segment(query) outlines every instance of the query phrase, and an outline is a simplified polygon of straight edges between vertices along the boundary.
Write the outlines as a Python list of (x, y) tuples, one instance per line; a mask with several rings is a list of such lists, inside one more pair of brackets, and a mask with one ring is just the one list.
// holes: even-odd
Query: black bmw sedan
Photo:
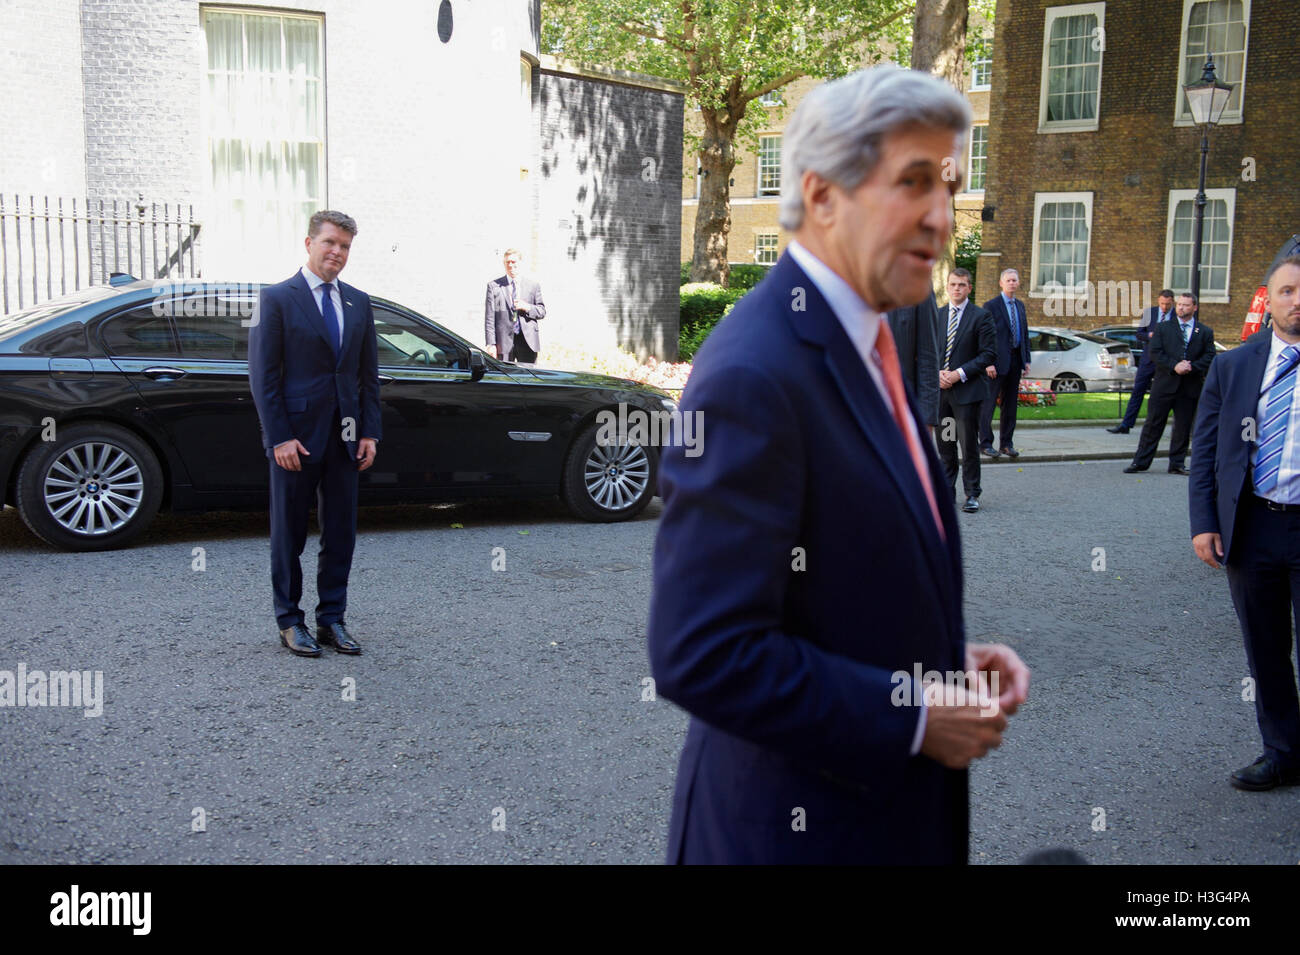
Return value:
[[(255, 320), (258, 286), (189, 281), (147, 282), (116, 275), (112, 285), (93, 287), (0, 319), (0, 490), (31, 530), (53, 546), (80, 551), (116, 548), (141, 534), (161, 507), (177, 511), (266, 508), (269, 466), (247, 377), (248, 328)], [(666, 417), (677, 409), (670, 397), (644, 385), (599, 375), (524, 368), (498, 361), (455, 334), (399, 304), (372, 298), (378, 340), (384, 439), (374, 466), (360, 476), (362, 505), (493, 497), (561, 496), (576, 516), (593, 521), (623, 521), (640, 513), (656, 493), (658, 456), (655, 446), (602, 432), (601, 424), (620, 412)]]

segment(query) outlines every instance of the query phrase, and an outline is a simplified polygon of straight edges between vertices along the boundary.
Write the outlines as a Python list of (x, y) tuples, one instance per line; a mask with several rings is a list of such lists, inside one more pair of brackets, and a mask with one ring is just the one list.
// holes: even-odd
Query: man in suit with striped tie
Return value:
[(961, 447), (961, 471), (966, 500), (961, 509), (968, 514), (979, 510), (981, 464), (978, 440), (979, 414), (981, 403), (986, 393), (985, 368), (994, 361), (995, 335), (991, 316), (987, 311), (969, 301), (971, 275), (965, 268), (956, 268), (949, 275), (947, 285), (949, 303), (941, 310), (940, 323), (946, 335), (939, 384), (940, 389), (938, 447), (951, 493), (955, 496), (959, 442)]
[[(983, 304), (983, 308), (991, 315), (995, 334), (996, 359), (987, 366), (987, 393), (980, 408), (979, 437), (981, 451), (996, 460), (1002, 453), (1014, 458), (1020, 455), (1014, 446), (1013, 437), (1016, 423), (1021, 377), (1028, 374), (1031, 354), (1028, 341), (1029, 334), (1025, 306), (1016, 296), (1020, 283), (1018, 271), (1009, 268), (1002, 271), (999, 280), (1001, 293)], [(998, 444), (993, 444), (992, 415), (1000, 397), (1001, 411)]]
[(1256, 791), (1300, 783), (1300, 697), (1292, 664), (1293, 614), (1300, 620), (1300, 387), (1296, 387), (1300, 359), (1300, 256), (1294, 255), (1274, 264), (1266, 281), (1273, 323), (1212, 363), (1203, 391), (1195, 426), (1189, 494), (1191, 534), (1196, 555), (1216, 570), (1223, 561), (1255, 688), (1255, 706), (1265, 752), (1255, 762), (1231, 774), (1230, 782), (1235, 788)]

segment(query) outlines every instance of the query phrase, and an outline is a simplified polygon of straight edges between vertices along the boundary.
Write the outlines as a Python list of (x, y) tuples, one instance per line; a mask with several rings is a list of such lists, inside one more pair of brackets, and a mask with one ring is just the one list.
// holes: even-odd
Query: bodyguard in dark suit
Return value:
[(1157, 304), (1147, 308), (1135, 333), (1135, 338), (1143, 347), (1142, 357), (1136, 372), (1131, 397), (1122, 420), (1118, 425), (1105, 429), (1111, 433), (1128, 433), (1135, 424), (1141, 409), (1143, 399), (1149, 388), (1155, 372), (1154, 358), (1150, 343), (1151, 334), (1158, 324), (1174, 316), (1174, 293), (1168, 289), (1159, 292)]
[(1300, 699), (1292, 659), (1294, 620), (1300, 620), (1300, 390), (1296, 384), (1300, 361), (1300, 256), (1291, 256), (1272, 266), (1267, 283), (1273, 326), (1255, 333), (1242, 345), (1218, 357), (1209, 368), (1196, 419), (1189, 490), (1190, 525), (1195, 552), (1211, 568), (1225, 564), (1232, 600), (1242, 629), (1248, 665), (1255, 684), (1255, 705), (1265, 753), (1252, 764), (1232, 773), (1230, 783), (1241, 790), (1263, 790), (1300, 783)]
[(1149, 399), (1147, 417), (1134, 458), (1126, 473), (1145, 472), (1153, 461), (1170, 412), (1174, 413), (1174, 426), (1169, 455), (1169, 473), (1187, 475), (1185, 463), (1192, 424), (1205, 376), (1215, 358), (1213, 330), (1195, 319), (1196, 298), (1189, 292), (1178, 295), (1175, 319), (1160, 323), (1153, 332), (1149, 345), (1156, 368)]
[(950, 493), (955, 495), (959, 442), (961, 446), (961, 472), (966, 499), (962, 511), (974, 514), (979, 508), (981, 465), (978, 441), (978, 415), (986, 390), (985, 368), (994, 360), (995, 339), (992, 319), (988, 312), (968, 300), (972, 277), (965, 268), (957, 268), (949, 275), (947, 287), (949, 302), (941, 311), (940, 320), (944, 333), (944, 355), (940, 372), (940, 397), (938, 447)]
[(891, 310), (886, 316), (895, 340), (903, 376), (921, 409), (923, 423), (934, 428), (939, 421), (939, 366), (941, 357), (938, 338), (938, 315), (935, 295), (932, 290), (927, 300), (917, 305)]
[[(336, 280), (346, 263), (357, 225), (352, 218), (336, 211), (321, 211), (311, 217), (306, 242), (308, 264), (284, 282), (262, 289), (249, 343), (250, 386), (261, 424), (263, 443), (269, 457), (272, 576), (275, 610), (281, 642), (297, 656), (320, 656), (319, 641), (342, 653), (357, 654), (362, 649), (346, 628), (347, 586), (354, 549), (359, 472), (372, 466), (381, 432), (376, 330), (368, 295)], [(317, 574), (316, 639), (306, 627), (299, 604), (302, 590), (301, 556), (305, 543), (311, 505), (316, 504), (321, 535)]]
[(536, 363), (540, 349), (538, 322), (546, 316), (546, 308), (538, 281), (519, 275), (521, 255), (517, 249), (508, 249), (503, 256), (506, 274), (488, 283), (485, 304), (485, 343), (499, 359), (529, 365)]
[[(996, 361), (991, 363), (994, 371), (989, 373), (988, 391), (980, 410), (980, 447), (994, 459), (1005, 453), (1012, 458), (1020, 456), (1012, 441), (1017, 418), (1020, 383), (1023, 375), (1029, 373), (1030, 357), (1027, 318), (1024, 304), (1015, 295), (1021, 283), (1016, 269), (1004, 269), (1000, 277), (1001, 294), (984, 303), (983, 308), (991, 314), (996, 338)], [(993, 445), (992, 418), (999, 397), (1001, 401), (1001, 409), (998, 444)]]
[[(785, 130), (781, 223), (794, 236), (782, 258), (711, 335), (699, 352), (681, 404), (684, 415), (699, 411), (709, 450), (692, 458), (673, 445), (664, 449), (660, 483), (664, 504), (655, 551), (647, 649), (658, 692), (692, 714), (678, 772), (668, 842), (669, 861), (705, 863), (965, 863), (967, 854), (967, 765), (997, 743), (1008, 714), (1027, 696), (1029, 672), (1008, 648), (964, 644), (959, 531), (939, 465), (904, 385), (886, 311), (924, 300), (933, 267), (951, 230), (951, 194), (961, 187), (944, 173), (958, 163), (970, 113), (964, 97), (934, 76), (884, 65), (821, 85), (804, 98)], [(932, 703), (913, 694), (915, 668), (996, 672), (1004, 691), (989, 709), (974, 705), (964, 684)]]

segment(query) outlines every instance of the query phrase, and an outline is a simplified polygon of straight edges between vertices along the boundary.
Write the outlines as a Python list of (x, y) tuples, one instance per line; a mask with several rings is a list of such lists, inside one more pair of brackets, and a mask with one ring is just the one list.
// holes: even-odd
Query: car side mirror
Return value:
[(470, 351), (469, 360), (472, 381), (480, 380), (485, 375), (486, 369), (483, 353), (475, 349)]

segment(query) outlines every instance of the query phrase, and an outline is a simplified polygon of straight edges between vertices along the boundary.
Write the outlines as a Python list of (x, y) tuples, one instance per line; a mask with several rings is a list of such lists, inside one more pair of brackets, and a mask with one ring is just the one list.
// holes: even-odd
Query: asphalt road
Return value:
[[(68, 708), (0, 709), (0, 863), (312, 862), (660, 862), (685, 718), (670, 702), (642, 700), (651, 552), (660, 504), (630, 524), (576, 523), (558, 503), (482, 503), (457, 506), (363, 510), (348, 622), (367, 650), (362, 657), (293, 658), (278, 643), (271, 616), (264, 515), (163, 516), (140, 544), (124, 552), (73, 555), (54, 552), (30, 536), (12, 509), (0, 513), (6, 640), (0, 668), (101, 670), (106, 701), (98, 719)], [(1116, 461), (986, 468), (983, 512), (963, 516), (968, 634), (1012, 644), (1035, 671), (1031, 700), (1014, 719), (1004, 745), (972, 772), (972, 862), (1012, 862), (1036, 848), (1070, 846), (1096, 862), (1286, 863), (1300, 862), (1300, 788), (1248, 795), (1227, 786), (1227, 772), (1254, 759), (1260, 746), (1251, 706), (1240, 699), (1246, 663), (1224, 578), (1194, 560), (1187, 537), (1185, 480), (1156, 469), (1140, 477), (1123, 475)], [(313, 546), (308, 544), (306, 608), (313, 604)], [(1105, 548), (1106, 570), (1093, 570), (1097, 547)], [(203, 547), (204, 570), (194, 570), (194, 547)]]

